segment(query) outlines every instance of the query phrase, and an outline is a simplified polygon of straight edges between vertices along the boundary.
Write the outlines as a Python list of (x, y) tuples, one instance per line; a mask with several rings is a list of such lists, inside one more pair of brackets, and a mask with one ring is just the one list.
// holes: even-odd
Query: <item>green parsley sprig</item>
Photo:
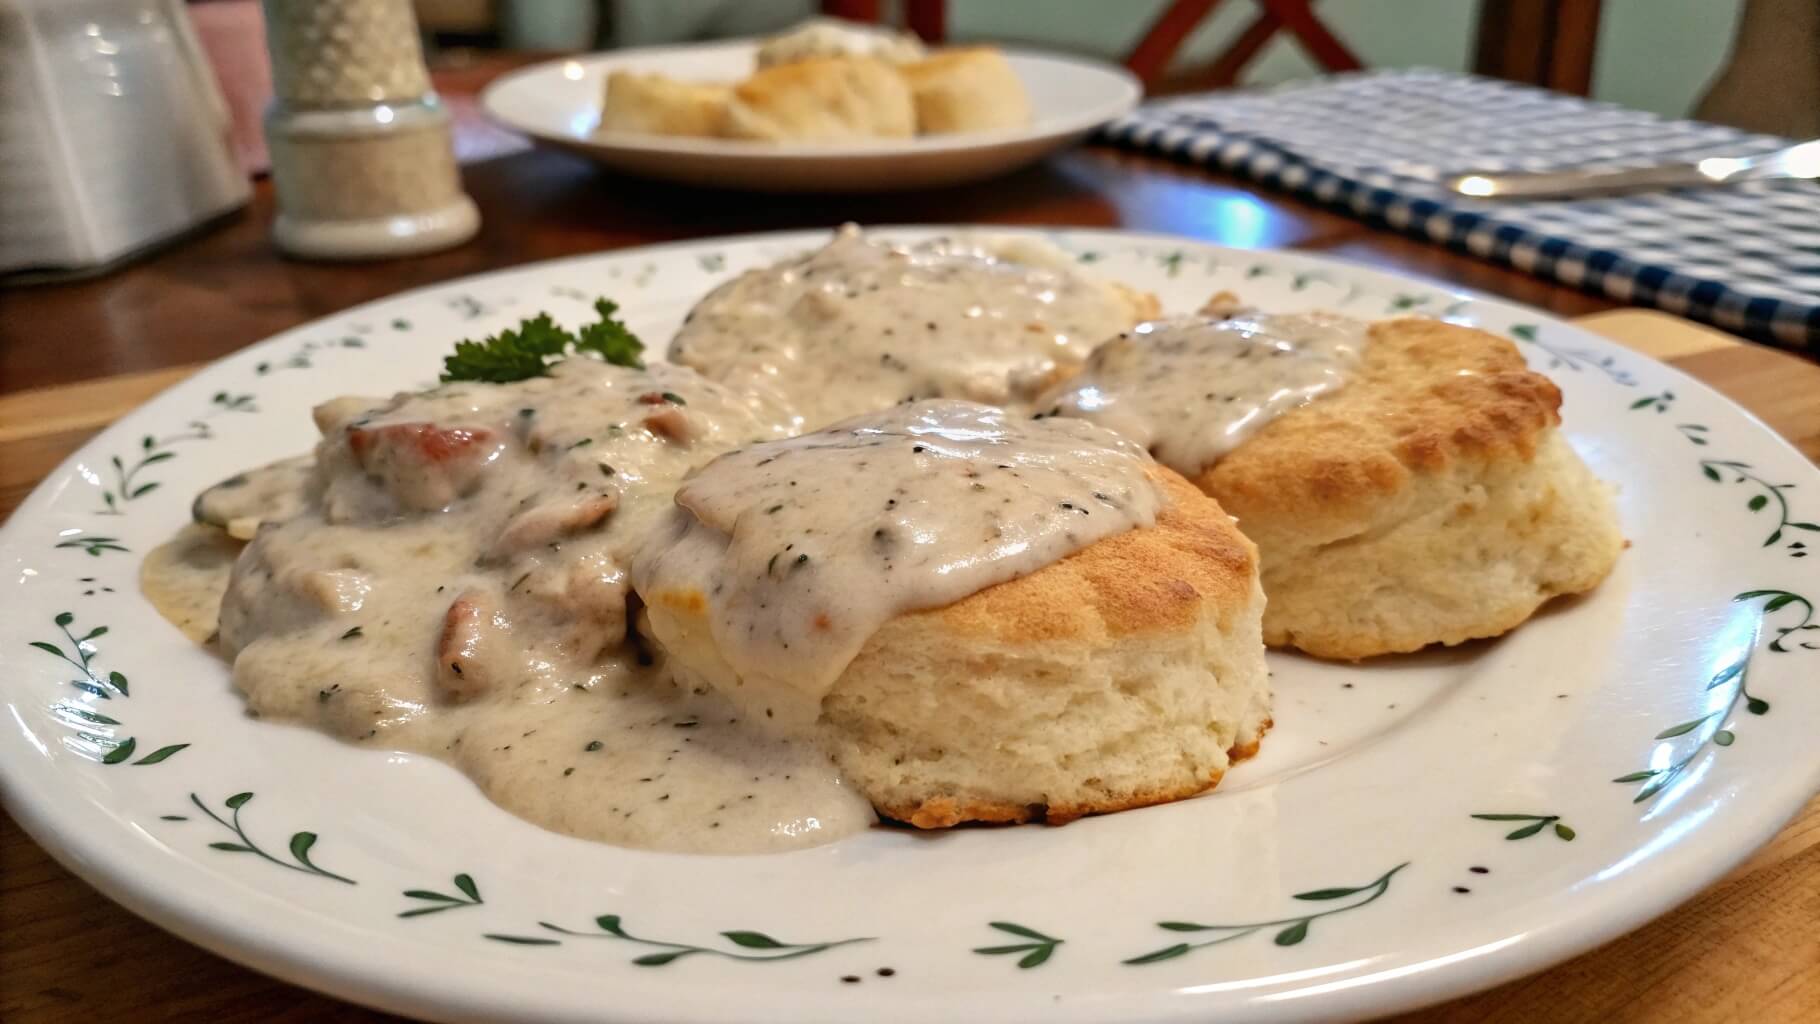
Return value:
[(618, 365), (641, 369), (643, 344), (615, 315), (619, 306), (603, 297), (593, 303), (599, 319), (572, 332), (556, 324), (546, 312), (521, 322), (516, 329), (507, 329), (482, 341), (465, 340), (457, 342), (454, 353), (444, 360), (443, 382), (466, 381), (505, 383), (547, 375), (549, 364), (584, 352)]

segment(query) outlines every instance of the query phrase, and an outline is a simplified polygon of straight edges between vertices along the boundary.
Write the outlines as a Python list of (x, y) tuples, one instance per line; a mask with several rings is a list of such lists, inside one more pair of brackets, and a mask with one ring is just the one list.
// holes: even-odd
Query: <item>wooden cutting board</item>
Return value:
[[(1399, 1018), (1405, 1023), (1596, 1021), (1602, 1024), (1744, 1021), (1790, 1024), (1820, 1020), (1820, 803), (1817, 798), (1769, 844), (1731, 874), (1675, 911), (1600, 949), (1530, 978)], [(89, 1023), (93, 1020), (141, 1015), (151, 1006), (157, 1019), (204, 1018), (216, 1021), (380, 1021), (386, 1017), (305, 992), (221, 960), (137, 920), (53, 862), (7, 818), (0, 815), (0, 1021)], [(1580, 325), (1682, 369), (1728, 395), (1820, 462), (1820, 367), (1658, 311), (1620, 310), (1579, 318)], [(63, 458), (106, 425), (198, 368), (178, 367), (0, 396), (0, 515), (7, 515)]]

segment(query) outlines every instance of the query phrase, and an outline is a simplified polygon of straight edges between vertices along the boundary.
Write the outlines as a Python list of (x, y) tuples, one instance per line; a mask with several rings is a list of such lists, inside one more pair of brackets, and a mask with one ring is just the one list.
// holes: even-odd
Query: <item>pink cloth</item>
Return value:
[(239, 163), (252, 176), (269, 170), (270, 163), (262, 128), (262, 115), (273, 94), (271, 67), (265, 43), (263, 17), (258, 0), (212, 0), (208, 2), (187, 4), (187, 10), (199, 40), (212, 65), (232, 119), (232, 141)]

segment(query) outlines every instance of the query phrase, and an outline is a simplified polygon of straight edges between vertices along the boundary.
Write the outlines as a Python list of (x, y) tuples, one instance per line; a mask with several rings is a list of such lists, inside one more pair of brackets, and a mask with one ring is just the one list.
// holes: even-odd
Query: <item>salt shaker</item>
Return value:
[(278, 247), (300, 256), (331, 259), (369, 259), (420, 253), (457, 245), (473, 236), (480, 220), (473, 202), (462, 190), (453, 154), (449, 117), (430, 85), (410, 0), (263, 0), (275, 95), (264, 122), (279, 204), (273, 232)]

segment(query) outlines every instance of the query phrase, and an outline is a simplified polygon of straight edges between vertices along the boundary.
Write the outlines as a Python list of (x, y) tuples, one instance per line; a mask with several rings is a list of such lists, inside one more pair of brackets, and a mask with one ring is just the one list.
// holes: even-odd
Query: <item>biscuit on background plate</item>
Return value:
[(1003, 130), (1026, 127), (1032, 119), (1031, 102), (1022, 82), (1001, 52), (985, 46), (941, 50), (918, 62), (901, 65), (899, 70), (909, 85), (914, 100), (918, 132), (925, 135)]
[(703, 137), (717, 136), (725, 121), (732, 90), (727, 85), (678, 81), (658, 73), (642, 73), (622, 70), (609, 73), (598, 129), (607, 132)]
[(838, 142), (874, 138), (909, 138), (916, 133), (915, 109), (907, 83), (893, 67), (874, 58), (818, 57), (766, 68), (735, 86), (719, 134), (725, 137), (782, 142)]

